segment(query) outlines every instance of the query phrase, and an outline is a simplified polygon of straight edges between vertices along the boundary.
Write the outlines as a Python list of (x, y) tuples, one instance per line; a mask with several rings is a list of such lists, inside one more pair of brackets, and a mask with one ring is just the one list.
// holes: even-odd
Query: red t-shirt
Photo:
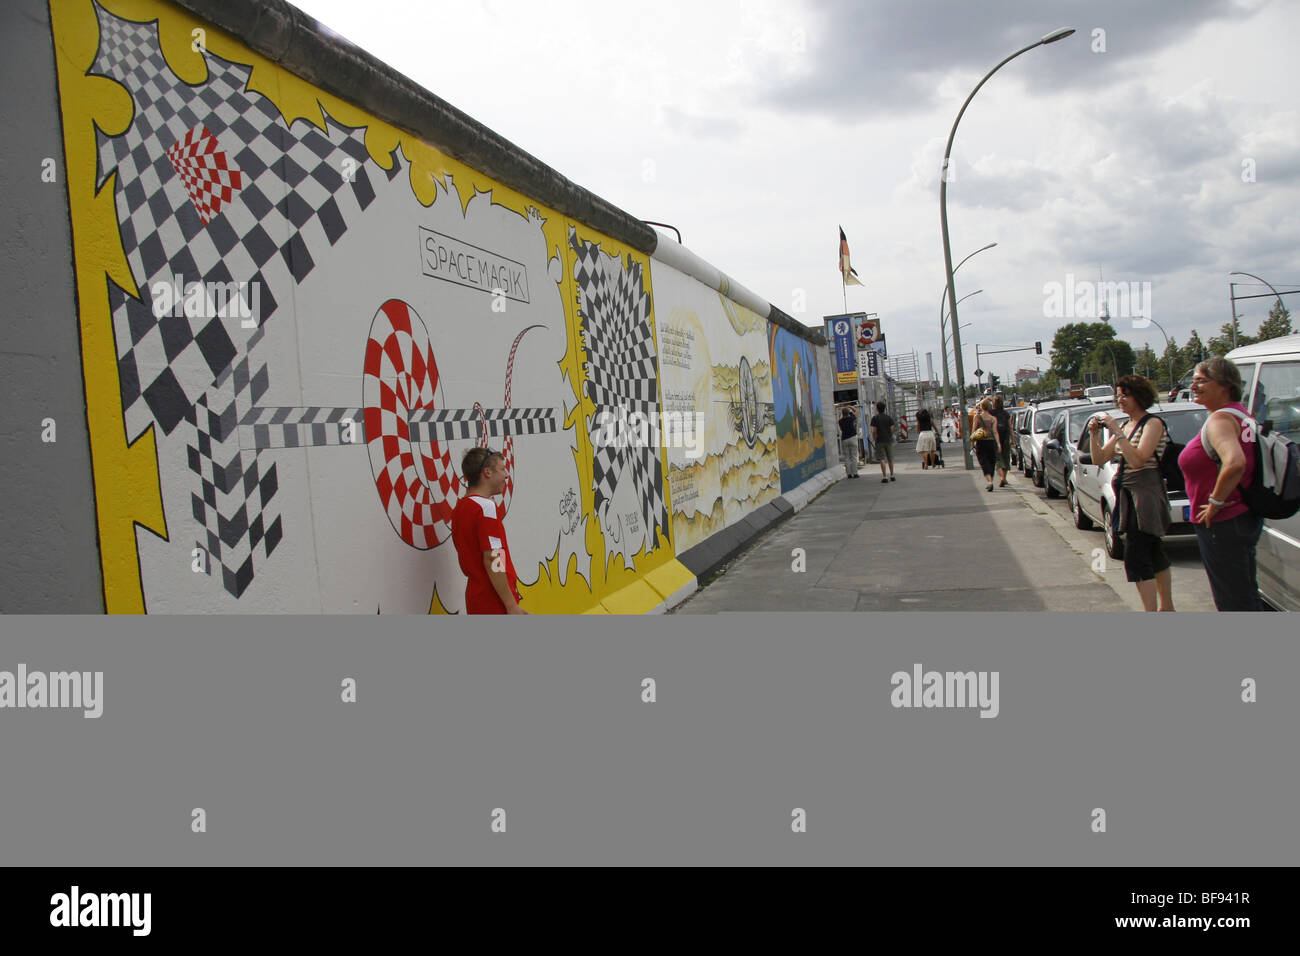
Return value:
[(488, 571), (483, 562), (483, 553), (500, 549), (503, 553), (508, 584), (517, 601), (521, 600), (516, 584), (517, 575), (511, 559), (506, 534), (495, 503), (491, 499), (473, 495), (466, 495), (460, 499), (452, 514), (452, 536), (457, 552), (460, 566), (467, 579), (466, 590), (466, 610), (468, 614), (506, 614), (505, 607), (492, 585)]

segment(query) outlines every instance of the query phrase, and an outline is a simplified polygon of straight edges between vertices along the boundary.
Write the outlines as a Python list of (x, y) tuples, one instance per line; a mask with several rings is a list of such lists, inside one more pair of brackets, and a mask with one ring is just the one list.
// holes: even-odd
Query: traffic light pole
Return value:
[[(977, 373), (977, 381), (982, 378), (982, 368), (980, 365), (980, 358), (982, 353), (985, 356), (990, 355), (1011, 353), (1025, 351), (1034, 351), (1038, 354), (1042, 354), (1041, 342), (1036, 342), (1034, 346), (1030, 347), (1022, 347), (998, 350), (986, 350), (981, 353), (981, 348), (978, 342), (976, 345)], [(990, 372), (990, 387), (992, 387), (995, 379), (1000, 383), (1000, 377), (993, 376)]]

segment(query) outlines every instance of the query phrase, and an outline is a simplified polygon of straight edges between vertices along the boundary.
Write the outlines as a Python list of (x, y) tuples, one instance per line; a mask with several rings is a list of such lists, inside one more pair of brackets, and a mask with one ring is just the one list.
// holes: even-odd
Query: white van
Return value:
[[(1293, 334), (1238, 348), (1225, 356), (1239, 368), (1243, 382), (1243, 403), (1262, 427), (1279, 433), (1300, 444), (1300, 334)], [(1266, 521), (1257, 551), (1258, 585), (1261, 596), (1270, 605), (1280, 610), (1300, 611), (1300, 513), (1287, 519)]]

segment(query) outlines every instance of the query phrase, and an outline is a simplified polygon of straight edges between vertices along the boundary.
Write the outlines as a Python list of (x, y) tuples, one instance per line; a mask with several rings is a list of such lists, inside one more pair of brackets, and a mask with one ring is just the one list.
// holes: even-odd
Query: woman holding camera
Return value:
[[(1129, 419), (1122, 427), (1110, 414), (1102, 413), (1089, 419), (1090, 453), (1093, 464), (1100, 466), (1118, 456), (1122, 457), (1115, 484), (1116, 508), (1112, 517), (1117, 533), (1125, 534), (1124, 564), (1127, 580), (1136, 585), (1145, 611), (1173, 611), (1171, 565), (1161, 542), (1170, 525), (1169, 503), (1159, 463), (1169, 441), (1163, 419), (1146, 412), (1156, 401), (1156, 390), (1149, 380), (1137, 375), (1125, 375), (1115, 384), (1116, 404)], [(1103, 445), (1103, 430), (1114, 435)]]

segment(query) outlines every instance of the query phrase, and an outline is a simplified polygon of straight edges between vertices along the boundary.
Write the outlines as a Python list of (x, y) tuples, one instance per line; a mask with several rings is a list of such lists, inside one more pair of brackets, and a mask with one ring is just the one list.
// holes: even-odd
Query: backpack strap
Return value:
[[(1201, 444), (1204, 451), (1211, 460), (1216, 463), (1220, 462), (1219, 456), (1207, 439), (1207, 432), (1209, 423), (1214, 413), (1210, 413), (1203, 424), (1199, 434)], [(1259, 427), (1253, 418), (1246, 413), (1238, 409), (1227, 407), (1216, 410), (1230, 413), (1246, 424), (1253, 426), (1256, 434), (1259, 435)]]

